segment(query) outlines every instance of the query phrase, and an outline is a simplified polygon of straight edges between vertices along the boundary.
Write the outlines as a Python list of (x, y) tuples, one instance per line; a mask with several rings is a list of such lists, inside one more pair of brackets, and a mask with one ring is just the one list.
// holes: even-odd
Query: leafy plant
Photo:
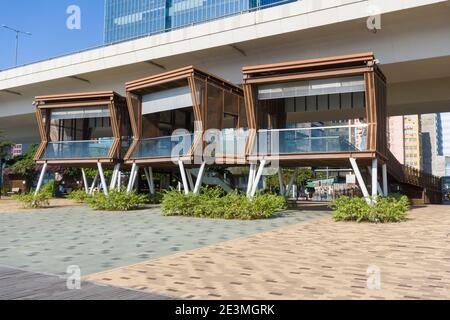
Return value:
[(251, 202), (246, 196), (235, 191), (226, 195), (220, 187), (215, 188), (205, 188), (197, 195), (192, 193), (186, 194), (181, 193), (173, 189), (165, 192), (164, 194), (161, 208), (164, 214), (170, 216), (177, 215), (199, 217), (248, 220), (257, 219), (269, 218), (276, 212), (286, 208), (286, 203), (284, 197), (270, 194), (258, 194)]
[(346, 196), (342, 196), (337, 199), (330, 205), (333, 210), (333, 217), (335, 221), (346, 221), (369, 222), (377, 223), (398, 222), (405, 221), (409, 210), (409, 199), (405, 196), (392, 196), (385, 198), (376, 197), (374, 206), (369, 205), (364, 198), (356, 197), (351, 198)]
[(17, 159), (8, 169), (9, 172), (13, 174), (21, 175), (26, 182), (30, 185), (37, 175), (37, 169), (36, 164), (34, 160), (34, 156), (37, 150), (38, 146), (36, 145), (31, 145), (28, 150), (23, 156), (17, 158)]
[(96, 193), (90, 197), (86, 198), (86, 203), (92, 208), (96, 210), (117, 211), (125, 211), (134, 210), (138, 208), (142, 205), (148, 203), (148, 197), (145, 195), (136, 194), (135, 192), (128, 193), (123, 189), (121, 190), (110, 190), (108, 197), (103, 193)]
[(91, 196), (87, 194), (86, 191), (82, 190), (74, 190), (76, 191), (72, 191), (67, 197), (69, 197), (67, 198), (73, 200), (79, 203), (83, 203), (86, 202), (87, 198), (88, 198)]
[(16, 194), (13, 198), (22, 204), (24, 208), (41, 208), (49, 206), (50, 204), (49, 200), (53, 197), (54, 186), (53, 182), (50, 182), (43, 186), (36, 196), (35, 193), (32, 189), (30, 192), (17, 195)]
[(148, 203), (151, 204), (161, 204), (163, 197), (163, 193), (159, 192), (154, 193), (156, 194), (150, 194), (148, 197)]

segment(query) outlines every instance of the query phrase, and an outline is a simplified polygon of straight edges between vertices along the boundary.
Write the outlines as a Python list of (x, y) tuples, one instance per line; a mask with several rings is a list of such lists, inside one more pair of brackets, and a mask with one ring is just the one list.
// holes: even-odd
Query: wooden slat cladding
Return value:
[(330, 66), (346, 64), (352, 64), (356, 65), (363, 64), (367, 61), (374, 61), (374, 54), (371, 52), (369, 53), (356, 54), (348, 55), (304, 60), (270, 64), (254, 66), (247, 66), (243, 68), (243, 72), (245, 75), (256, 74), (266, 72), (276, 72), (280, 73), (287, 70), (298, 70), (310, 68), (312, 67), (329, 68)]
[[(120, 152), (122, 137), (120, 129), (121, 125), (119, 117), (120, 109), (127, 106), (125, 98), (112, 91), (103, 91), (99, 92), (91, 92), (36, 96), (34, 103), (36, 107), (36, 117), (41, 137), (41, 143), (34, 158), (38, 164), (46, 162), (50, 164), (56, 164), (76, 166), (79, 165), (94, 165), (98, 162), (108, 164), (120, 161)], [(97, 106), (107, 106), (109, 110), (111, 127), (114, 140), (108, 156), (100, 159), (63, 159), (41, 160), (49, 143), (50, 123), (50, 113), (52, 109), (69, 108), (76, 108), (83, 107), (87, 108)]]
[[(222, 102), (221, 114), (225, 111), (223, 106), (226, 94), (230, 94), (235, 97), (238, 121), (240, 123), (239, 115), (240, 101), (244, 97), (242, 88), (226, 80), (193, 66), (181, 68), (126, 83), (128, 110), (132, 119), (132, 125), (135, 139), (125, 158), (126, 163), (162, 163), (173, 160), (169, 158), (159, 158), (153, 159), (149, 158), (141, 159), (135, 159), (131, 157), (143, 138), (142, 125), (142, 96), (146, 94), (178, 87), (186, 84), (189, 88), (192, 101), (193, 115), (196, 125), (194, 128), (195, 134), (193, 143), (191, 148), (187, 155), (189, 159), (195, 154), (199, 154), (199, 150), (202, 152), (205, 146), (203, 139), (204, 133), (208, 127), (209, 123), (213, 123), (212, 118), (216, 120), (218, 116), (223, 116), (223, 114), (212, 116), (212, 108), (208, 108), (208, 87), (211, 91), (214, 88), (221, 92), (220, 98)], [(242, 103), (242, 107), (246, 109), (246, 104)], [(247, 112), (245, 112), (246, 120), (248, 119)], [(157, 121), (157, 117), (151, 121)]]
[[(250, 127), (256, 131), (262, 128), (277, 128), (283, 125), (284, 119), (276, 112), (277, 106), (266, 101), (259, 101), (255, 97), (258, 85), (303, 80), (311, 80), (352, 76), (363, 76), (365, 81), (365, 102), (367, 127), (367, 150), (361, 154), (375, 158), (386, 159), (387, 140), (386, 125), (386, 79), (376, 64), (373, 53), (364, 53), (342, 56), (280, 63), (246, 67), (243, 68), (245, 101), (248, 109)], [(247, 151), (250, 156), (255, 139), (251, 134)], [(284, 155), (280, 158), (304, 159), (305, 155)], [(308, 155), (309, 159), (316, 157), (321, 160), (327, 153), (312, 155)], [(337, 153), (343, 158), (348, 158), (348, 152)], [(263, 117), (259, 114), (267, 114), (268, 118)]]

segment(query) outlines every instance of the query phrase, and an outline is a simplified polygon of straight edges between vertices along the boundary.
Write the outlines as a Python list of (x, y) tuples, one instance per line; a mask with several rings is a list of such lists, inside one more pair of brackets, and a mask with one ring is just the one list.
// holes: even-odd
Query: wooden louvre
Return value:
[[(126, 108), (126, 103), (125, 98), (112, 91), (102, 91), (98, 92), (90, 92), (66, 94), (48, 95), (36, 96), (34, 103), (36, 110), (36, 117), (41, 138), (41, 143), (35, 156), (36, 163), (62, 164), (75, 165), (94, 165), (98, 162), (109, 164), (120, 161), (121, 129), (121, 124), (118, 118), (118, 114), (121, 108)], [(49, 143), (50, 127), (49, 115), (51, 109), (86, 107), (88, 108), (95, 106), (107, 106), (110, 114), (111, 129), (112, 129), (114, 141), (107, 157), (96, 159), (56, 159), (46, 160), (42, 158)]]
[[(366, 116), (368, 126), (367, 139), (367, 150), (359, 154), (365, 157), (378, 158), (384, 162), (387, 158), (386, 123), (386, 78), (378, 66), (373, 53), (361, 53), (341, 56), (270, 64), (244, 67), (243, 69), (245, 101), (247, 105), (248, 122), (252, 133), (248, 142), (247, 151), (251, 159), (256, 160), (250, 155), (256, 138), (256, 132), (260, 129), (257, 122), (258, 104), (255, 92), (257, 85), (304, 80), (310, 80), (348, 76), (363, 76), (365, 84)], [(309, 161), (315, 158), (320, 159), (329, 159), (329, 153), (311, 153), (307, 154), (296, 154), (279, 156), (280, 160), (294, 159), (298, 160), (305, 159)], [(344, 159), (350, 157), (348, 152), (333, 154), (332, 160), (340, 157)], [(351, 156), (355, 157), (358, 152), (354, 152)]]
[[(208, 85), (212, 85), (224, 91), (232, 93), (242, 99), (244, 98), (242, 88), (228, 81), (194, 66), (188, 66), (126, 83), (127, 98), (128, 108), (132, 125), (134, 140), (131, 147), (125, 157), (126, 163), (150, 163), (154, 164), (171, 162), (174, 160), (168, 157), (160, 158), (134, 158), (132, 157), (142, 138), (142, 96), (153, 92), (173, 88), (178, 86), (185, 85), (189, 87), (192, 101), (194, 119), (199, 126), (195, 128), (196, 132), (202, 134), (195, 134), (193, 143), (190, 151), (184, 159), (192, 159), (196, 150), (203, 149), (204, 145), (203, 140), (203, 136), (204, 132), (207, 128), (208, 118), (208, 101), (207, 97)], [(195, 92), (199, 92), (204, 89), (200, 102)]]

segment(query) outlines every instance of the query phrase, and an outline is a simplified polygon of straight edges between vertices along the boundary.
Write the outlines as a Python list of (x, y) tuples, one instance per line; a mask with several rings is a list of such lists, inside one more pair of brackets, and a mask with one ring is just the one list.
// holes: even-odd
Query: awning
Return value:
[(53, 109), (51, 112), (51, 119), (54, 120), (72, 119), (95, 118), (110, 117), (110, 112), (108, 107), (84, 107), (82, 108), (63, 108)]
[(347, 93), (360, 92), (365, 92), (365, 82), (363, 76), (356, 76), (350, 77), (333, 78), (314, 80), (289, 82), (285, 83), (280, 83), (265, 85), (260, 85), (258, 88), (258, 99), (263, 100), (287, 98), (313, 96), (326, 95)]
[(142, 96), (142, 114), (146, 114), (157, 113), (165, 111), (174, 110), (189, 107), (193, 105), (190, 87), (188, 86), (185, 86), (176, 88), (160, 91)]

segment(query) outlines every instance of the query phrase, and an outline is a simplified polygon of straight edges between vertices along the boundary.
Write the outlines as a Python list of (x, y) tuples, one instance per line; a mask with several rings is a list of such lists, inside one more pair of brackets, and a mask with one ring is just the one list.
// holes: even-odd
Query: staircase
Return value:
[[(401, 164), (393, 154), (388, 149), (388, 156), (389, 158), (387, 162), (388, 174), (397, 182), (402, 185), (407, 193), (412, 194), (410, 197), (420, 203), (422, 199), (423, 203), (441, 203), (442, 197), (441, 179), (438, 177), (409, 166)], [(420, 193), (421, 198), (417, 197)]]
[[(225, 192), (229, 193), (233, 191), (234, 190), (230, 184), (222, 179), (216, 176), (214, 172), (205, 172), (202, 182), (205, 185), (218, 186), (222, 188)], [(198, 177), (199, 169), (192, 169), (192, 175), (196, 177), (197, 178)]]

